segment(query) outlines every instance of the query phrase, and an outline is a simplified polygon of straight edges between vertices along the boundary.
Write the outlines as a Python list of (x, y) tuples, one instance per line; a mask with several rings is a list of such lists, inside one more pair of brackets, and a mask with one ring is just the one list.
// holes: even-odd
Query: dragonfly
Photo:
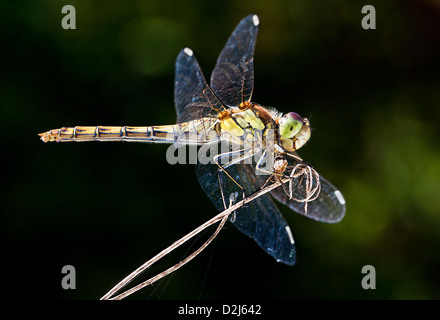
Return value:
[(218, 210), (224, 210), (232, 203), (237, 202), (271, 184), (281, 182), (280, 186), (239, 208), (228, 219), (243, 233), (253, 239), (262, 249), (279, 262), (289, 265), (296, 264), (296, 251), (292, 231), (275, 203), (275, 199), (297, 213), (321, 222), (337, 223), (345, 216), (346, 206), (342, 193), (296, 153), (311, 137), (310, 121), (294, 112), (285, 114), (251, 101), (254, 87), (254, 53), (260, 21), (258, 15), (249, 15), (241, 20), (229, 38), (219, 56), (208, 85), (193, 51), (187, 47), (181, 50), (176, 60), (174, 97), (177, 119), (176, 124), (156, 126), (86, 126), (64, 127), (39, 134), (43, 142), (98, 141), (125, 141), (159, 143), (167, 143), (177, 148), (195, 144), (199, 149), (208, 148), (207, 161), (197, 160), (196, 173), (200, 185)]

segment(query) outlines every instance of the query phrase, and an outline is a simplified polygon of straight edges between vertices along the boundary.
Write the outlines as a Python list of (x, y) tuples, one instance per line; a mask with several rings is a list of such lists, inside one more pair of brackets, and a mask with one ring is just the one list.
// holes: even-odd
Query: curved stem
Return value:
[[(102, 297), (101, 300), (116, 299), (121, 299), (154, 282), (166, 275), (176, 270), (191, 260), (205, 248), (218, 234), (230, 214), (242, 206), (254, 200), (260, 196), (274, 189), (289, 180), (289, 177), (280, 181), (276, 182), (264, 188), (259, 190), (250, 196), (239, 202), (231, 206), (206, 222), (183, 237), (175, 242), (139, 267), (122, 280)], [(172, 267), (142, 283), (113, 298), (112, 298), (117, 292), (130, 283), (130, 282), (156, 262), (193, 237), (208, 227), (222, 220), (219, 226), (212, 236), (197, 250), (192, 254)]]

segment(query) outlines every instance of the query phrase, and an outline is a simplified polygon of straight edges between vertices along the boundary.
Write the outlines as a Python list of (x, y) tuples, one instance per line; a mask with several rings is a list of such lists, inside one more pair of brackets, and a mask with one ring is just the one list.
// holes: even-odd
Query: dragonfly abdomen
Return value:
[(53, 129), (44, 133), (39, 134), (43, 142), (70, 142), (74, 141), (78, 142), (89, 141), (128, 141), (139, 142), (162, 143), (200, 144), (218, 139), (217, 131), (205, 126), (207, 122), (201, 119), (194, 121), (172, 125), (135, 127), (131, 126), (85, 126), (65, 127), (58, 129)]
[(140, 127), (118, 126), (77, 126), (73, 127), (65, 127), (58, 129), (53, 129), (44, 133), (38, 134), (41, 136), (41, 140), (45, 142), (68, 142), (75, 141), (79, 142), (86, 141), (116, 141), (131, 140), (135, 141), (151, 139), (154, 127)]

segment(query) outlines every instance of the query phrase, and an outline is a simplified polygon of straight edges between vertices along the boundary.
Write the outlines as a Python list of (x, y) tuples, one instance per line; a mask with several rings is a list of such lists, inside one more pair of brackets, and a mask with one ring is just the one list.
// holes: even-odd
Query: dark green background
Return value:
[[(174, 59), (181, 48), (188, 46), (194, 50), (207, 78), (227, 39), (241, 18), (254, 12), (259, 15), (261, 24), (255, 57), (255, 88), (253, 100), (284, 112), (294, 111), (310, 119), (314, 130), (310, 141), (300, 154), (343, 192), (347, 202), (347, 216), (335, 226), (316, 222), (281, 208), (293, 231), (297, 248), (297, 265), (289, 267), (278, 263), (228, 223), (213, 245), (193, 261), (159, 284), (134, 296), (139, 299), (283, 298), (322, 299), (440, 299), (440, 133), (438, 129), (440, 117), (440, 1), (316, 1), (305, 0), (265, 1), (141, 1), (2, 1), (0, 13), (1, 37), (0, 106), (2, 158), (1, 221), (2, 291), (13, 298), (64, 299), (96, 299), (144, 261), (217, 213), (199, 185), (192, 165), (168, 165), (165, 156), (167, 146), (123, 143), (42, 144), (36, 133), (63, 126), (88, 125), (157, 125), (175, 123), (173, 100)], [(77, 268), (77, 290), (61, 289), (61, 267), (69, 264)], [(361, 9), (364, 4), (374, 4), (377, 15), (377, 30), (363, 30)], [(63, 30), (61, 8), (66, 4), (75, 5), (77, 30)], [(362, 290), (363, 265), (373, 265), (376, 269), (376, 290)], [(170, 266), (185, 253), (185, 249), (167, 260), (160, 268)]]

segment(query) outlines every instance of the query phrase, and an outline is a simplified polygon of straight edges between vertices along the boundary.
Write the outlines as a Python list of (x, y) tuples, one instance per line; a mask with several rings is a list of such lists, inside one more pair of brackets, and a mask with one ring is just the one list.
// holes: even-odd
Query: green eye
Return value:
[(303, 125), (304, 120), (297, 114), (293, 112), (290, 112), (282, 117), (280, 120), (279, 125), (279, 132), (282, 137), (286, 139), (290, 139), (294, 137), (301, 129)]

